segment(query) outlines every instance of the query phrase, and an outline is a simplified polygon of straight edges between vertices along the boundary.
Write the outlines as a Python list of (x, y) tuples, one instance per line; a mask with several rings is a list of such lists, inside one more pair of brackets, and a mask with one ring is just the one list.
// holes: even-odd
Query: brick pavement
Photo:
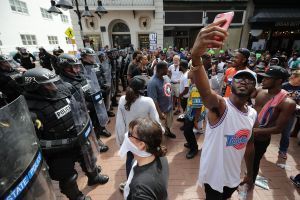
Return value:
[[(277, 155), (279, 140), (280, 139), (279, 135), (272, 136), (272, 141), (264, 157), (261, 162), (260, 175), (268, 178), (270, 190), (265, 190), (256, 186), (254, 190), (248, 195), (248, 199), (259, 200), (300, 200), (300, 189), (296, 189), (291, 183), (288, 177), (292, 175), (296, 175), (300, 170), (300, 146), (297, 145), (297, 141), (295, 138), (291, 138), (288, 154), (288, 158), (285, 163), (291, 168), (287, 171), (276, 166), (276, 163), (284, 163), (284, 160), (278, 159)], [(178, 135), (176, 139), (165, 138), (164, 141), (168, 149), (167, 158), (169, 162), (170, 173), (168, 190), (169, 196), (169, 200), (191, 200), (204, 199), (205, 195), (203, 189), (197, 186), (197, 182), (199, 165), (199, 153), (193, 160), (187, 160), (185, 156), (187, 149), (183, 147), (185, 140), (183, 135), (179, 128), (183, 123), (175, 121), (172, 131)], [(98, 162), (101, 165), (103, 173), (109, 175), (110, 179), (108, 183), (104, 185), (93, 187), (87, 186), (87, 179), (77, 165), (77, 167), (79, 174), (78, 183), (80, 188), (84, 193), (90, 195), (95, 200), (122, 200), (122, 195), (118, 188), (119, 184), (124, 181), (126, 176), (125, 169), (125, 160), (122, 160), (118, 155), (118, 147), (115, 142), (114, 131), (115, 118), (112, 118), (108, 128), (114, 135), (109, 138), (103, 138), (103, 140), (111, 149), (107, 152), (99, 155)], [(60, 193), (57, 182), (54, 182), (54, 186), (57, 194), (58, 200), (63, 200), (67, 199), (64, 195)], [(203, 141), (203, 135), (198, 136), (198, 141), (199, 149), (202, 145)], [(237, 199), (237, 192), (235, 192), (232, 199)]]

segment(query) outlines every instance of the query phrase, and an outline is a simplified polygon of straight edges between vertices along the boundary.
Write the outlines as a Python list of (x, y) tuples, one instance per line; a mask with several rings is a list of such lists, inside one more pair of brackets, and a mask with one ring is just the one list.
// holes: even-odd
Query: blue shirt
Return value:
[(148, 96), (152, 98), (154, 102), (157, 102), (161, 111), (167, 113), (172, 111), (172, 91), (171, 86), (170, 79), (166, 76), (163, 77), (163, 80), (158, 78), (157, 75), (154, 75), (150, 80), (147, 87), (147, 92)]

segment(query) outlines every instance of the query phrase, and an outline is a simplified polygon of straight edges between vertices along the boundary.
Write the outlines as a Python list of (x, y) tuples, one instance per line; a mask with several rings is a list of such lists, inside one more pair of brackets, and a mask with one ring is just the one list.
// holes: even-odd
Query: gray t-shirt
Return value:
[(147, 92), (148, 96), (152, 98), (155, 101), (153, 102), (158, 102), (159, 107), (161, 111), (167, 113), (172, 111), (172, 92), (170, 80), (168, 76), (164, 76), (163, 79), (164, 80), (159, 79), (155, 74), (150, 80), (147, 87)]
[(130, 184), (129, 185), (130, 191), (127, 200), (168, 200), (168, 195), (167, 191), (168, 185), (169, 170), (168, 163), (166, 157), (161, 157), (154, 160), (154, 161), (146, 165), (140, 166), (136, 166), (131, 170), (134, 170), (134, 174)]

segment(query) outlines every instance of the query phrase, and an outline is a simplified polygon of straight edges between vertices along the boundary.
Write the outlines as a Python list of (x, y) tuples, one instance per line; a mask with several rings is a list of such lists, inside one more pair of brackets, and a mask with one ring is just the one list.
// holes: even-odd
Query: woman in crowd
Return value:
[[(126, 95), (120, 97), (118, 109), (117, 113), (115, 129), (116, 131), (116, 140), (119, 147), (123, 143), (125, 134), (129, 129), (129, 123), (134, 120), (140, 117), (148, 117), (155, 121), (159, 123), (159, 116), (156, 109), (155, 105), (152, 99), (148, 97), (143, 96), (145, 88), (146, 83), (145, 79), (141, 78), (140, 75), (132, 78), (126, 91)], [(131, 169), (133, 158), (133, 154), (130, 152), (127, 153), (126, 168), (127, 179)], [(125, 183), (120, 183), (120, 190), (123, 190)]]
[(125, 134), (125, 138), (119, 153), (121, 157), (125, 156), (128, 151), (132, 152), (136, 161), (133, 165), (126, 185), (124, 191), (124, 199), (129, 200), (164, 200), (168, 199), (167, 189), (168, 185), (169, 169), (167, 160), (164, 156), (166, 153), (166, 148), (161, 145), (163, 132), (160, 124), (156, 121), (146, 118), (139, 118), (132, 121), (129, 125), (129, 132)]
[(148, 71), (147, 65), (148, 63), (148, 59), (147, 55), (141, 55), (137, 56), (137, 61), (138, 65), (137, 68), (134, 69), (132, 73), (132, 77), (139, 75), (149, 76), (150, 75)]

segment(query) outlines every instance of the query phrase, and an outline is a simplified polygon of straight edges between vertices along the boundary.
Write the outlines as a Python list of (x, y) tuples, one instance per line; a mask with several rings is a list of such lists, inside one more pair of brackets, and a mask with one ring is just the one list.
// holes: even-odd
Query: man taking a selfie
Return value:
[[(217, 48), (221, 47), (228, 34), (226, 30), (219, 26), (226, 21), (224, 19), (209, 25), (200, 31), (195, 41), (192, 52), (192, 61), (191, 72), (196, 85), (203, 99), (203, 103), (208, 110), (208, 122), (206, 128), (205, 136), (201, 156), (200, 165), (199, 184), (205, 186), (206, 200), (219, 200), (230, 198), (233, 193), (240, 184), (241, 163), (244, 156), (248, 172), (247, 173), (242, 184), (247, 183), (250, 189), (252, 185), (254, 149), (252, 129), (256, 121), (257, 114), (255, 110), (246, 104), (251, 94), (255, 92), (256, 81), (256, 74), (247, 70), (239, 70), (233, 77), (231, 88), (232, 92), (229, 98), (224, 98), (217, 94), (210, 88), (208, 79), (202, 62), (201, 57), (206, 51), (208, 46), (211, 48)], [(219, 38), (217, 41), (216, 36)]]

